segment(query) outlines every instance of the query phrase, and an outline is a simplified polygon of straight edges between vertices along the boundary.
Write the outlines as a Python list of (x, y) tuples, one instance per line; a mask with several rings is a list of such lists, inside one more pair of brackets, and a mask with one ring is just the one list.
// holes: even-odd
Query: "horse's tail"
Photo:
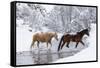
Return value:
[(33, 45), (33, 40), (30, 47), (30, 49), (31, 49)]
[(63, 37), (62, 35), (62, 37), (59, 44), (58, 49), (59, 52), (61, 44), (62, 43), (64, 35)]
[(32, 40), (30, 48), (31, 50), (33, 45), (34, 47), (34, 35), (32, 36)]

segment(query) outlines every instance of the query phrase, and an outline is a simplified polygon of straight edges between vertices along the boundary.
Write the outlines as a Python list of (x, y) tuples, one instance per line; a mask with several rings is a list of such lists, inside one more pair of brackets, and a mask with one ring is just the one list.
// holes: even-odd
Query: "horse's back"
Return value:
[(49, 37), (49, 33), (45, 32), (47, 33), (40, 32), (42, 33), (37, 33), (33, 35), (33, 41), (37, 41), (44, 42), (48, 41)]

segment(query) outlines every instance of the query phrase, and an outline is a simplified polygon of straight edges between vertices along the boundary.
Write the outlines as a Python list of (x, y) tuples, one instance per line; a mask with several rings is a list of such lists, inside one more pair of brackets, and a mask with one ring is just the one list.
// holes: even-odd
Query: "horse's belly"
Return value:
[(71, 41), (75, 42), (77, 40), (73, 39)]
[(79, 42), (81, 40), (79, 39), (72, 39), (73, 42)]
[(41, 40), (41, 42), (47, 42), (45, 40)]
[(39, 39), (38, 41), (42, 42), (46, 42), (47, 41), (43, 38)]

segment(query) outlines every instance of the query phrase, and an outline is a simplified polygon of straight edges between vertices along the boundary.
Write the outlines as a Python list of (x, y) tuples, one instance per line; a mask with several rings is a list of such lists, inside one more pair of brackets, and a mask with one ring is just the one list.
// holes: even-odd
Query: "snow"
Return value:
[(16, 43), (16, 49), (17, 47), (16, 51), (18, 52), (25, 51), (29, 50), (30, 44), (31, 46), (32, 37), (32, 33), (27, 30), (28, 29), (22, 28), (17, 28), (17, 32), (16, 39), (17, 40)]
[(59, 63), (64, 62), (70, 62), (83, 61), (87, 61), (96, 60), (96, 24), (91, 24), (91, 26), (90, 37), (86, 40), (89, 41), (89, 45), (87, 46), (90, 46), (85, 49), (81, 51), (73, 56), (61, 59), (58, 60), (52, 63), (57, 63), (61, 62)]
[(23, 25), (23, 20), (19, 19), (21, 20), (16, 20), (18, 26), (19, 24), (21, 26), (22, 23)]
[[(54, 7), (53, 5), (43, 5), (41, 3), (41, 6), (43, 6), (46, 10), (48, 14)], [(48, 7), (49, 7), (49, 8), (48, 9)]]
[[(91, 23), (88, 23), (88, 21), (92, 20), (90, 17), (92, 13), (93, 20), (95, 24), (96, 21), (95, 16), (96, 14), (94, 13), (96, 13), (94, 9), (88, 9), (88, 7), (86, 8), (80, 7), (80, 10), (77, 6), (76, 8), (74, 7), (72, 12), (70, 12), (71, 10), (70, 6), (64, 7), (57, 6), (53, 5), (42, 5), (44, 4), (38, 5), (32, 5), (39, 8), (36, 9), (31, 6), (30, 6), (26, 4), (20, 3), (19, 5), (19, 3), (15, 6), (17, 6), (17, 11), (16, 16), (17, 14), (16, 22), (17, 26), (16, 27), (16, 51), (17, 63), (18, 65), (25, 64), (32, 64), (37, 63), (38, 65), (38, 61), (40, 63), (49, 63), (48, 59), (54, 63), (63, 62), (70, 62), (83, 61), (96, 60), (96, 25), (94, 24), (91, 25), (91, 29), (92, 28), (90, 32), (90, 36), (89, 37), (86, 35), (83, 36), (82, 41), (84, 42), (85, 46), (84, 46), (80, 43), (79, 43), (77, 48), (75, 48), (76, 42), (73, 42), (71, 41), (68, 48), (65, 45), (60, 52), (57, 51), (58, 47), (60, 41), (62, 36), (65, 34), (69, 34), (74, 35), (81, 30), (82, 30), (88, 27), (89, 24), (89, 27)], [(36, 45), (32, 49), (33, 54), (30, 54), (30, 47), (32, 42), (32, 38), (35, 33), (39, 33), (42, 32), (57, 32), (58, 36), (58, 41), (53, 38), (51, 42), (52, 43), (52, 47), (49, 43), (49, 45), (48, 49), (46, 43), (41, 43), (40, 41), (39, 47), (38, 49), (37, 44), (38, 43), (33, 44)], [(38, 59), (37, 57), (42, 57)], [(38, 11), (38, 9), (40, 10), (42, 11)], [(91, 12), (88, 11), (92, 10), (91, 11)], [(66, 45), (68, 43), (64, 44)], [(71, 19), (71, 24), (70, 22)], [(58, 33), (61, 32), (63, 33)], [(36, 60), (37, 62), (34, 61)], [(36, 57), (33, 57), (34, 56)]]

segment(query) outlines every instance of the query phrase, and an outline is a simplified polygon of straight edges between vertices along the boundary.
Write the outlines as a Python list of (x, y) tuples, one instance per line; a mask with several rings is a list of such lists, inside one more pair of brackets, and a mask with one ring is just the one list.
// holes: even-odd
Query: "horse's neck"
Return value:
[(81, 32), (79, 33), (82, 38), (84, 35), (84, 34), (85, 33)]
[(50, 35), (51, 40), (54, 36), (55, 35)]

